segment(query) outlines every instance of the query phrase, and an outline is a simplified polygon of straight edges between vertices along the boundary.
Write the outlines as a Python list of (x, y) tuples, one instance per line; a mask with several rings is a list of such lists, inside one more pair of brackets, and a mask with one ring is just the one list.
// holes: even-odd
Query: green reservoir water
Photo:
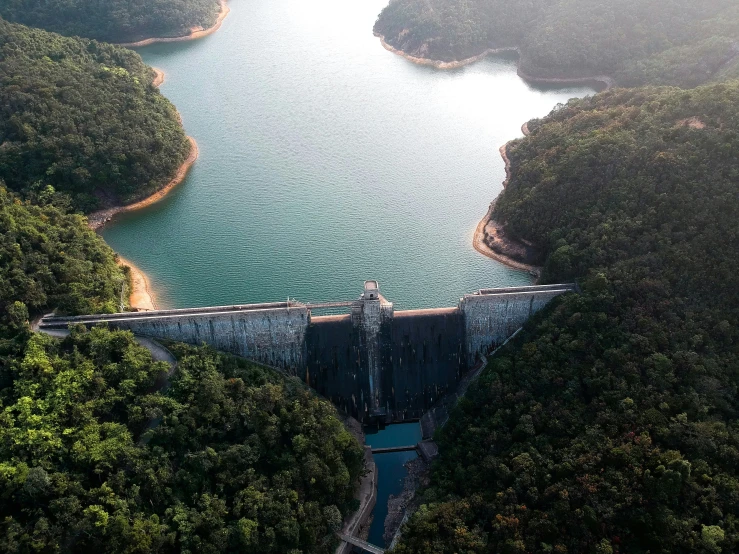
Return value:
[(377, 278), (386, 297), (402, 308), (454, 305), (462, 294), (483, 287), (525, 285), (532, 279), (526, 272), (512, 270), (475, 252), (470, 242), (474, 228), (500, 190), (505, 171), (497, 147), (521, 134), (520, 125), (530, 118), (547, 114), (558, 102), (592, 93), (590, 88), (536, 88), (517, 78), (514, 59), (491, 59), (451, 72), (414, 65), (384, 49), (372, 32), (373, 22), (388, 0), (339, 1), (335, 0), (230, 0), (231, 12), (218, 32), (203, 40), (150, 46), (139, 50), (147, 63), (166, 71), (162, 92), (179, 108), (187, 132), (199, 142), (200, 156), (186, 181), (163, 201), (147, 209), (121, 216), (102, 233), (112, 247), (148, 273), (160, 307), (180, 307), (282, 300), (289, 296), (305, 301), (356, 299), (365, 279)]
[[(373, 544), (381, 546), (386, 546), (383, 538), (385, 519), (388, 513), (388, 502), (390, 495), (398, 495), (402, 492), (405, 478), (408, 472), (404, 464), (418, 456), (414, 450), (382, 454), (374, 454), (374, 460), (378, 470), (377, 499), (367, 541)], [(418, 422), (391, 425), (380, 431), (373, 433), (366, 430), (366, 444), (376, 448), (394, 446), (403, 446), (418, 443), (422, 437), (421, 428)]]

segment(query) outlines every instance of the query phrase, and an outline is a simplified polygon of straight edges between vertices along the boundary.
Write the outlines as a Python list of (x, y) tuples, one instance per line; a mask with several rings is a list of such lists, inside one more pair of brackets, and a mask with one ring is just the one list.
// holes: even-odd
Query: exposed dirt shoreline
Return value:
[(154, 87), (159, 87), (164, 83), (165, 79), (165, 75), (163, 71), (156, 68), (152, 68), (155, 73), (155, 77), (152, 83)]
[[(492, 219), (492, 214), (497, 198), (489, 206), (487, 213), (478, 224), (473, 236), (473, 247), (480, 253), (488, 257), (515, 269), (522, 269), (538, 275), (541, 269), (540, 267), (526, 263), (491, 249), (485, 241), (486, 235), (492, 235), (502, 242), (514, 245), (514, 241), (505, 237), (505, 233), (503, 227)], [(510, 143), (509, 142), (499, 148), (500, 154), (504, 161), (506, 178), (503, 183), (503, 191), (499, 194), (503, 194), (508, 184), (510, 177), (510, 160), (507, 153), (507, 149)], [(528, 128), (526, 124), (521, 128), (525, 135), (528, 135)]]
[(126, 266), (130, 269), (131, 283), (132, 286), (129, 297), (129, 303), (131, 308), (138, 311), (145, 311), (157, 309), (154, 295), (149, 286), (149, 281), (146, 275), (136, 266), (128, 260), (118, 255), (118, 266)]
[[(503, 227), (492, 219), (492, 214), (495, 204), (494, 200), (490, 205), (486, 214), (478, 224), (473, 237), (473, 246), (476, 251), (511, 268), (529, 271), (538, 276), (541, 270), (541, 267), (522, 262), (493, 250), (485, 243), (485, 238), (486, 234), (497, 236), (499, 240), (506, 240)], [(509, 243), (514, 243), (509, 238)]]
[(119, 46), (133, 48), (146, 46), (157, 43), (179, 42), (200, 39), (213, 33), (219, 29), (223, 21), (230, 11), (230, 9), (225, 0), (220, 0), (220, 11), (214, 25), (207, 29), (195, 29), (188, 35), (177, 37), (159, 37), (149, 38), (134, 42), (124, 43), (118, 43)]
[(435, 68), (444, 70), (455, 69), (471, 64), (483, 59), (489, 55), (497, 54), (507, 52), (519, 52), (518, 47), (505, 47), (494, 49), (489, 49), (475, 56), (461, 60), (448, 62), (412, 56), (394, 47), (386, 42), (384, 36), (375, 33), (375, 36), (379, 37), (382, 45), (386, 49), (416, 64), (421, 65), (431, 66)]
[[(477, 55), (465, 59), (448, 62), (413, 56), (388, 44), (382, 34), (374, 33), (380, 40), (384, 48), (416, 64), (429, 66), (443, 70), (456, 69), (479, 61), (490, 55), (498, 54), (506, 52), (515, 52), (519, 54), (519, 61), (521, 54), (519, 47), (505, 47), (488, 49)], [(615, 84), (613, 78), (606, 76), (600, 76), (569, 78), (551, 78), (539, 77), (526, 74), (520, 69), (520, 61), (517, 68), (517, 74), (527, 82), (541, 84), (580, 84), (584, 85), (596, 83), (601, 83), (605, 89), (612, 88)]]

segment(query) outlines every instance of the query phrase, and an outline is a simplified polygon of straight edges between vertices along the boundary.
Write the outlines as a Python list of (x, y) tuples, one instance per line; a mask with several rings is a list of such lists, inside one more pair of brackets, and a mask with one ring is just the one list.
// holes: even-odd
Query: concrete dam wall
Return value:
[[(381, 295), (376, 281), (366, 281), (363, 295), (356, 301), (318, 304), (286, 302), (69, 317), (47, 317), (40, 322), (41, 329), (60, 329), (76, 323), (88, 325), (106, 324), (114, 328), (130, 330), (135, 334), (196, 344), (206, 343), (217, 349), (275, 367), (299, 377), (341, 409), (363, 422), (375, 419), (394, 421), (418, 418), (446, 393), (455, 388), (461, 377), (484, 354), (502, 343), (532, 315), (556, 296), (574, 290), (574, 285), (567, 284), (481, 290), (462, 297), (457, 307), (420, 310), (398, 311)], [(312, 313), (327, 308), (349, 310), (346, 314), (322, 316)]]

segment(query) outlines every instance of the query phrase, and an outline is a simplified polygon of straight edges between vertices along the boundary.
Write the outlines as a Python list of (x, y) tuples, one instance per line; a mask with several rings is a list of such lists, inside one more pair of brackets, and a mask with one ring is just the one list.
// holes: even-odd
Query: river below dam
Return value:
[(159, 308), (276, 301), (292, 297), (302, 301), (355, 300), (365, 279), (379, 279), (382, 293), (400, 309), (455, 305), (462, 294), (484, 287), (530, 284), (532, 278), (524, 271), (510, 269), (477, 253), (472, 246), (472, 232), (503, 185), (504, 167), (497, 147), (521, 134), (520, 125), (530, 118), (545, 115), (558, 103), (593, 92), (587, 87), (558, 88), (530, 86), (517, 76), (515, 58), (491, 58), (457, 70), (443, 71), (414, 64), (385, 50), (372, 34), (372, 25), (387, 0), (352, 2), (333, 0), (230, 0), (231, 11), (218, 32), (201, 40), (153, 45), (139, 50), (145, 61), (167, 74), (161, 90), (179, 109), (187, 133), (197, 140), (201, 152), (187, 179), (158, 204), (119, 216), (102, 231), (105, 240), (148, 274)]
[[(304, 301), (355, 300), (365, 279), (378, 279), (384, 295), (402, 309), (456, 305), (461, 295), (479, 288), (531, 284), (532, 277), (480, 255), (472, 247), (473, 230), (503, 186), (504, 165), (497, 148), (521, 133), (520, 126), (530, 118), (544, 116), (558, 103), (594, 92), (589, 87), (542, 87), (529, 85), (517, 76), (515, 56), (494, 57), (448, 72), (415, 65), (385, 50), (372, 34), (372, 25), (387, 0), (342, 1), (230, 0), (231, 12), (217, 33), (196, 41), (154, 45), (138, 50), (147, 63), (166, 72), (162, 91), (179, 109), (186, 131), (199, 143), (200, 155), (185, 181), (161, 201), (145, 209), (120, 215), (101, 232), (111, 246), (149, 275), (150, 285), (160, 309), (283, 300), (289, 297)], [(370, 539), (380, 544), (388, 496), (399, 492), (406, 471), (402, 464), (416, 454), (402, 453), (380, 457), (377, 507)], [(390, 440), (381, 435), (369, 440)]]

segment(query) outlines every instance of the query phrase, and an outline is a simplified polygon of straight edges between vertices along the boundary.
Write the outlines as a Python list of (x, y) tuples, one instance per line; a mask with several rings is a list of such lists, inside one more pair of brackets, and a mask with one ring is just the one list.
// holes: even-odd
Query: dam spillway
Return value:
[[(90, 326), (106, 324), (112, 328), (129, 330), (138, 335), (197, 344), (205, 343), (217, 349), (272, 366), (299, 377), (338, 407), (362, 422), (378, 419), (388, 422), (418, 418), (442, 396), (455, 388), (462, 375), (485, 354), (503, 342), (555, 296), (575, 290), (575, 284), (563, 284), (487, 289), (464, 295), (456, 307), (395, 311), (392, 304), (380, 294), (377, 281), (365, 281), (363, 294), (357, 300), (311, 304), (296, 301), (67, 317), (45, 317), (40, 323), (40, 329), (65, 329), (70, 325), (80, 323)], [(341, 314), (313, 315), (327, 309), (349, 311)]]

